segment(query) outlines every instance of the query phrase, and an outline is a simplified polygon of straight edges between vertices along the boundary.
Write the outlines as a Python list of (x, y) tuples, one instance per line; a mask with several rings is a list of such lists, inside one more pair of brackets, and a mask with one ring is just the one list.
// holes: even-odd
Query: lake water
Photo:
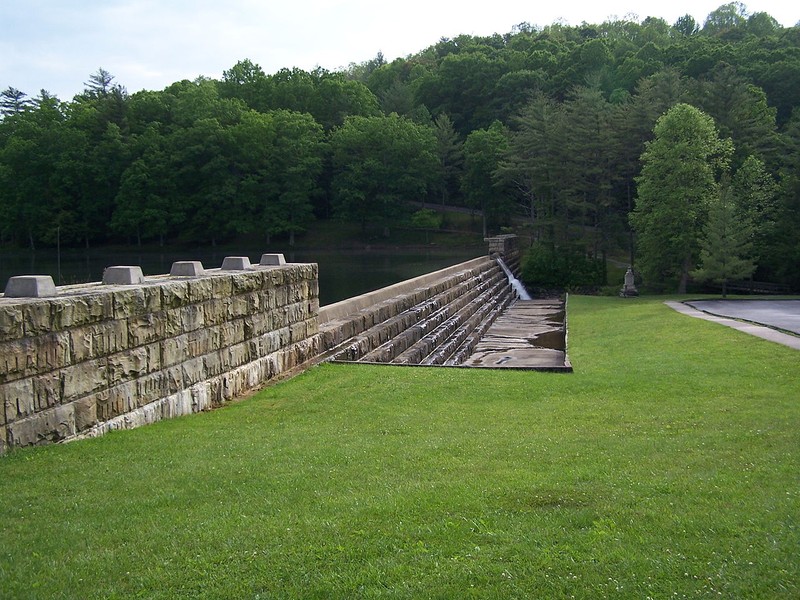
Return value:
[(205, 268), (218, 268), (226, 256), (248, 256), (253, 264), (258, 263), (263, 252), (283, 252), (287, 262), (314, 262), (319, 265), (320, 303), (325, 305), (471, 259), (483, 255), (486, 251), (485, 246), (477, 245), (473, 248), (455, 249), (428, 248), (423, 250), (393, 249), (324, 251), (250, 250), (220, 248), (192, 249), (166, 248), (63, 249), (59, 257), (54, 249), (37, 250), (37, 252), (0, 250), (0, 285), (3, 289), (10, 276), (30, 274), (51, 275), (57, 285), (101, 281), (104, 268), (109, 266), (122, 265), (140, 266), (146, 276), (169, 273), (172, 263), (181, 260), (201, 260)]

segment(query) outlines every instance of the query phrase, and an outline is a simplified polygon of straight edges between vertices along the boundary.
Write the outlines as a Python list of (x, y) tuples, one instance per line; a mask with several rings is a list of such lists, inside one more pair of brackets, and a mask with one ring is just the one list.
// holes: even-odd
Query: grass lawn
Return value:
[(794, 350), (674, 312), (658, 298), (570, 298), (570, 354), (575, 374), (331, 365), (322, 366), (223, 409), (77, 443), (18, 451), (0, 459), (0, 598), (628, 598), (800, 598), (800, 354)]

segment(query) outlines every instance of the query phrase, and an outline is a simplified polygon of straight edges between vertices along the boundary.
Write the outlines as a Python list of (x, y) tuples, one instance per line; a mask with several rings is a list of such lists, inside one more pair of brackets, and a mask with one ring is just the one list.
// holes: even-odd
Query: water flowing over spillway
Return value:
[(496, 259), (508, 278), (509, 282), (520, 300), (532, 300), (532, 298), (522, 283), (514, 275), (505, 263), (499, 256)]

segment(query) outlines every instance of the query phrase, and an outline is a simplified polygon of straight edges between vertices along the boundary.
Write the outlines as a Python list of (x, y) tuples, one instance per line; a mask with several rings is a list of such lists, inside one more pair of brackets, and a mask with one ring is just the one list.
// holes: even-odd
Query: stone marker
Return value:
[(620, 292), (620, 296), (625, 297), (634, 297), (639, 295), (639, 294), (634, 282), (635, 277), (631, 267), (628, 267), (624, 277), (624, 284), (622, 289)]
[(137, 266), (112, 266), (106, 268), (103, 273), (102, 283), (108, 285), (132, 285), (144, 283), (144, 278), (141, 267)]
[(274, 254), (262, 254), (260, 261), (260, 266), (276, 266), (285, 265), (286, 263), (284, 255), (280, 253)]
[(170, 272), (170, 276), (177, 277), (196, 277), (204, 275), (205, 271), (201, 261), (177, 261), (172, 264)]
[(48, 275), (25, 275), (11, 277), (8, 281), (5, 290), (5, 297), (9, 298), (38, 297), (48, 297), (57, 295), (56, 289), (52, 277)]
[(221, 270), (250, 270), (252, 267), (248, 257), (236, 256), (230, 256), (224, 258)]

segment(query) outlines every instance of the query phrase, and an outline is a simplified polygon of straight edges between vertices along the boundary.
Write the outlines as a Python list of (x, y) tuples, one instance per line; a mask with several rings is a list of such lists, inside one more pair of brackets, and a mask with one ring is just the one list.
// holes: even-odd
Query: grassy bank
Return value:
[(222, 410), (63, 446), (24, 450), (0, 459), (2, 545), (0, 549), (0, 598), (114, 597), (179, 598), (379, 597), (396, 598), (671, 598), (675, 597), (796, 598), (800, 593), (800, 361), (796, 351), (670, 311), (661, 300), (575, 297), (571, 299), (570, 340), (574, 375), (446, 369), (323, 366)]

